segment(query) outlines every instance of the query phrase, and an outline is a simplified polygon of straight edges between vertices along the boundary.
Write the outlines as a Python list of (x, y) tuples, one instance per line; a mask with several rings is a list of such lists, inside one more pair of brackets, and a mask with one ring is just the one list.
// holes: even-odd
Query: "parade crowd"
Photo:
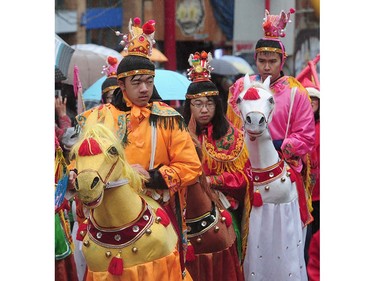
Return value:
[[(256, 74), (244, 75), (232, 83), (224, 96), (211, 78), (212, 53), (197, 49), (186, 59), (190, 66), (187, 75), (190, 81), (182, 106), (177, 109), (163, 101), (154, 85), (155, 65), (150, 59), (157, 24), (152, 19), (142, 24), (138, 17), (129, 21), (129, 32), (122, 38), (127, 54), (120, 62), (110, 56), (107, 61), (106, 78), (103, 84), (101, 104), (78, 113), (72, 121), (67, 115), (66, 97), (56, 96), (55, 104), (55, 280), (167, 280), (230, 281), (234, 280), (259, 281), (299, 280), (312, 281), (320, 280), (320, 179), (320, 85), (308, 75), (299, 80), (284, 73), (283, 69), (287, 56), (282, 39), (285, 35), (285, 30), (294, 9), (271, 16), (267, 10), (263, 23), (264, 37), (258, 40), (255, 47)], [(120, 216), (119, 212), (110, 213), (115, 206), (106, 205), (108, 217), (99, 216), (99, 203), (88, 203), (80, 191), (86, 183), (82, 179), (90, 169), (83, 170), (82, 163), (104, 167), (111, 157), (123, 154), (126, 162), (134, 171), (141, 184), (139, 194), (143, 206), (131, 221), (113, 226), (108, 224)], [(95, 141), (95, 134), (85, 141), (81, 138), (99, 122), (111, 130), (123, 147), (121, 153), (108, 149), (108, 158), (101, 164), (88, 161), (104, 152)], [(156, 253), (174, 239), (160, 239), (150, 246), (145, 238), (160, 234), (160, 228), (173, 229), (177, 240), (174, 251), (160, 257)], [(117, 162), (104, 174), (96, 173), (90, 187), (103, 183), (106, 187), (103, 197), (126, 183), (109, 180), (111, 173), (116, 173)], [(244, 113), (244, 103), (266, 104), (255, 113)], [(253, 134), (252, 127), (264, 125), (265, 133)], [(150, 220), (157, 222), (159, 228), (148, 223), (147, 227), (139, 222)], [(272, 94), (263, 102), (263, 90)], [(263, 141), (273, 144), (262, 150)]]

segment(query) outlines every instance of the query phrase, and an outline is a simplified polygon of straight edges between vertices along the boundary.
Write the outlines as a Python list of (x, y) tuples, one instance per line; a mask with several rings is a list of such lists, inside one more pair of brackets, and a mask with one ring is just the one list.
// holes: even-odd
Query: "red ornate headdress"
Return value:
[(107, 60), (107, 65), (103, 66), (102, 74), (105, 74), (107, 77), (105, 81), (103, 82), (102, 87), (102, 95), (112, 90), (119, 88), (119, 86), (117, 82), (117, 72), (118, 62), (117, 58), (108, 55)]
[(201, 52), (195, 52), (194, 54), (190, 54), (188, 61), (191, 67), (188, 70), (187, 76), (192, 82), (188, 88), (186, 96), (186, 99), (198, 98), (199, 97), (219, 95), (217, 88), (214, 83), (210, 80), (211, 76), (211, 72), (213, 69), (210, 63), (212, 56), (210, 52), (208, 53), (203, 51)]
[(291, 23), (290, 16), (291, 14), (295, 13), (295, 10), (291, 8), (288, 13), (286, 13), (282, 10), (279, 15), (270, 15), (269, 11), (266, 8), (265, 12), (265, 16), (262, 27), (263, 27), (264, 32), (264, 36), (267, 38), (274, 38), (285, 37), (285, 30), (286, 26), (290, 21)]
[[(124, 34), (116, 30), (116, 36), (122, 36), (122, 41), (119, 43), (124, 46), (124, 50), (127, 54), (119, 65), (117, 73), (117, 78), (120, 79), (124, 77), (131, 76), (139, 74), (144, 74), (155, 75), (154, 67), (149, 59), (150, 55), (151, 57), (153, 45), (155, 44), (154, 36), (155, 32), (155, 20), (149, 20), (141, 26), (141, 21), (139, 17), (135, 17), (134, 24), (130, 18), (128, 28), (130, 33)], [(124, 59), (133, 56), (144, 58), (151, 63), (146, 62), (142, 63), (142, 60), (137, 59), (136, 62), (127, 63), (127, 65), (123, 65)], [(130, 58), (129, 61), (133, 61)]]
[(260, 52), (274, 52), (278, 53), (282, 55), (282, 60), (281, 69), (283, 65), (287, 56), (284, 45), (279, 38), (285, 37), (285, 30), (287, 23), (291, 22), (290, 17), (291, 14), (295, 13), (295, 10), (291, 8), (288, 14), (282, 10), (279, 15), (271, 15), (267, 9), (265, 11), (265, 17), (262, 25), (264, 33), (264, 37), (257, 42), (255, 51), (255, 55)]
[(146, 57), (151, 56), (152, 52), (152, 48), (155, 43), (154, 37), (155, 29), (155, 20), (150, 20), (145, 23), (141, 26), (141, 21), (139, 17), (135, 17), (134, 24), (130, 18), (128, 27), (129, 31), (129, 34), (123, 34), (116, 30), (116, 35), (118, 36), (122, 35), (123, 40), (119, 43), (124, 46), (124, 51), (128, 52), (129, 55), (137, 55)]

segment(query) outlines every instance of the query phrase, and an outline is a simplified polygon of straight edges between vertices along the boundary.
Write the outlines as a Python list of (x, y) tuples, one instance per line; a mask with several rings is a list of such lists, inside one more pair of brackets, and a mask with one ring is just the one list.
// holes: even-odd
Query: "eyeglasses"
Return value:
[(198, 102), (192, 103), (190, 104), (200, 110), (205, 106), (208, 110), (212, 110), (216, 108), (215, 102), (211, 101), (207, 102), (208, 103)]

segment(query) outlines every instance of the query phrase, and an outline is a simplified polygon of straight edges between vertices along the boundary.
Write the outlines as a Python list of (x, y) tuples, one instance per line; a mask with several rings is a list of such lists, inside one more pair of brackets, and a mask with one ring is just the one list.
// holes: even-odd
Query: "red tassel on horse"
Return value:
[(256, 190), (254, 193), (254, 197), (253, 204), (254, 207), (259, 207), (263, 205), (263, 203), (261, 195), (259, 191), (260, 190)]
[(161, 218), (161, 219), (160, 223), (165, 226), (168, 226), (170, 222), (170, 220), (167, 213), (163, 210), (160, 208), (159, 207), (156, 211), (156, 215)]
[(87, 223), (81, 223), (78, 228), (76, 236), (76, 240), (81, 241), (83, 241), (83, 239), (87, 232)]
[(108, 272), (112, 274), (113, 275), (122, 275), (123, 271), (123, 261), (119, 252), (116, 257), (113, 257), (108, 267)]
[(187, 249), (186, 256), (186, 261), (189, 262), (194, 261), (196, 259), (195, 254), (194, 248), (192, 244), (189, 242)]
[(225, 220), (225, 223), (228, 228), (232, 223), (232, 218), (230, 213), (226, 210), (222, 210), (221, 213), (223, 218), (224, 216)]

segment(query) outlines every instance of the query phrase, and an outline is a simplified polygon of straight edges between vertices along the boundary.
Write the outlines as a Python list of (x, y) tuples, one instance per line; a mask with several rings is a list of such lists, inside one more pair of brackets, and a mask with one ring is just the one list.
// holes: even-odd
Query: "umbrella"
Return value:
[(252, 74), (256, 73), (254, 71), (248, 62), (244, 59), (243, 58), (231, 55), (225, 55), (220, 58), (229, 62), (235, 66), (239, 72), (239, 73), (244, 74), (249, 73), (247, 74)]
[[(159, 94), (163, 100), (185, 100), (185, 95), (187, 91), (188, 86), (190, 85), (190, 81), (183, 75), (175, 71), (169, 70), (160, 69), (156, 69), (154, 84)], [(106, 77), (104, 76), (99, 79), (88, 88), (83, 94), (83, 99), (86, 103), (86, 101), (101, 101), (101, 87)]]
[(74, 66), (76, 65), (79, 70), (79, 76), (82, 86), (83, 90), (87, 89), (93, 84), (102, 77), (106, 75), (102, 73), (103, 67), (106, 63), (107, 56), (102, 54), (94, 53), (96, 52), (91, 51), (76, 49), (74, 52), (69, 65), (67, 80), (62, 82), (66, 84), (73, 85), (74, 83)]
[[(152, 49), (152, 54), (150, 58), (151, 61), (156, 62), (164, 62), (168, 61), (168, 58), (159, 50), (155, 48)], [(121, 53), (122, 56), (126, 56), (127, 54), (128, 53), (123, 50)]]
[(221, 59), (217, 58), (213, 58), (210, 62), (210, 64), (213, 68), (213, 69), (212, 73), (215, 74), (226, 76), (227, 75), (237, 75), (240, 73), (239, 72), (235, 66), (226, 60)]
[(60, 37), (56, 34), (55, 35), (55, 82), (59, 82), (63, 80), (67, 79), (68, 71), (69, 64), (71, 59), (74, 52), (74, 49), (69, 45)]
[(98, 54), (103, 55), (107, 57), (109, 56), (116, 57), (118, 60), (119, 63), (122, 60), (123, 56), (117, 51), (113, 49), (103, 46), (95, 44), (75, 44), (77, 45), (72, 45), (72, 48), (80, 50), (91, 51)]
[(185, 100), (185, 95), (189, 86), (191, 82), (187, 77), (175, 71), (162, 69), (156, 69), (155, 80), (155, 86), (159, 94), (163, 100)]
[(100, 101), (101, 99), (101, 87), (107, 76), (104, 76), (100, 78), (94, 83), (85, 91), (83, 93), (83, 100), (86, 101)]

